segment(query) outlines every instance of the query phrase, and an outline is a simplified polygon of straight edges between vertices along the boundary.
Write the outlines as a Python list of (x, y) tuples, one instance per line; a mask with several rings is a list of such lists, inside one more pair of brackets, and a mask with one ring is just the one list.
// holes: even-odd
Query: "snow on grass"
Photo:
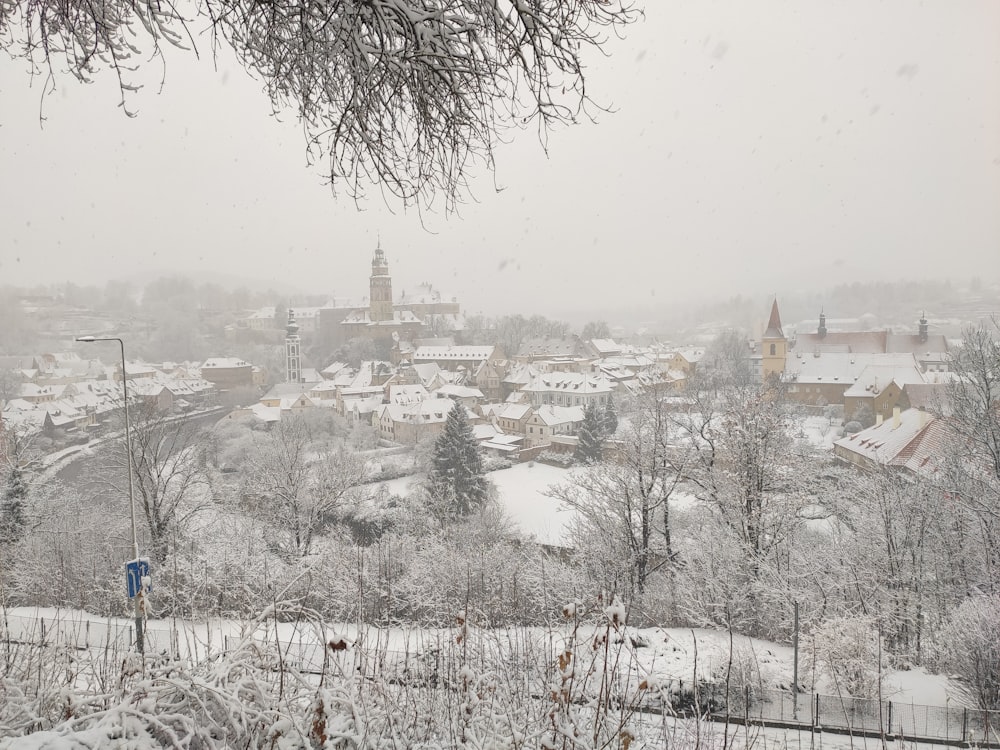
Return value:
[(832, 450), (833, 442), (841, 437), (843, 430), (841, 421), (837, 419), (832, 420), (824, 416), (807, 416), (799, 424), (799, 434), (811, 445), (819, 449)]
[(568, 481), (572, 470), (536, 462), (520, 463), (508, 469), (490, 472), (489, 476), (496, 486), (500, 503), (508, 515), (523, 533), (534, 536), (541, 544), (565, 547), (571, 546), (569, 527), (576, 512), (566, 508), (557, 500), (546, 495), (549, 487)]
[[(147, 653), (170, 653), (176, 649), (180, 657), (197, 661), (226, 651), (246, 636), (263, 643), (274, 638), (309, 661), (320, 637), (327, 643), (343, 640), (347, 653), (359, 647), (370, 653), (385, 652), (402, 659), (404, 655), (436, 654), (456, 647), (455, 628), (381, 627), (342, 623), (325, 623), (322, 634), (304, 623), (264, 621), (253, 623), (211, 617), (207, 620), (147, 620)], [(738, 663), (751, 664), (755, 682), (768, 690), (790, 690), (793, 672), (793, 647), (739, 634), (701, 628), (623, 628), (618, 632), (634, 646), (630, 663), (622, 666), (633, 683), (650, 676), (660, 685), (679, 680), (690, 686), (693, 679), (724, 682), (732, 654), (733, 675), (740, 670)], [(0, 622), (1, 634), (16, 641), (36, 642), (42, 633), (41, 620), (45, 619), (45, 641), (97, 648), (111, 644), (123, 651), (130, 650), (131, 619), (102, 617), (81, 610), (48, 608), (20, 607), (6, 609)], [(569, 618), (554, 628), (524, 627), (485, 629), (470, 627), (472, 643), (501, 659), (507, 651), (533, 655), (540, 664), (554, 660), (561, 643), (570, 637), (574, 617), (590, 618), (581, 602), (567, 607)], [(946, 676), (930, 674), (921, 668), (891, 671), (885, 676), (883, 696), (894, 703), (933, 706), (973, 707), (959, 687)], [(815, 687), (819, 693), (835, 694), (835, 690), (823, 682)], [(800, 683), (803, 679), (805, 657), (800, 655)], [(623, 608), (615, 607), (619, 620), (624, 618)], [(600, 626), (586, 626), (598, 632)]]

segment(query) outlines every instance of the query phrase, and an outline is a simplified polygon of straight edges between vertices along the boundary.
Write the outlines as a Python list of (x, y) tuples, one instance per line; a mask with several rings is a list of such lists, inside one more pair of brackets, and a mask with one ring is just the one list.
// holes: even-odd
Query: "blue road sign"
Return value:
[[(148, 578), (150, 574), (150, 567), (148, 558), (140, 558), (136, 560), (127, 561), (125, 565), (126, 569), (126, 573), (127, 593), (129, 598), (134, 598), (141, 590), (143, 578)], [(151, 586), (148, 586), (146, 591), (151, 590)]]

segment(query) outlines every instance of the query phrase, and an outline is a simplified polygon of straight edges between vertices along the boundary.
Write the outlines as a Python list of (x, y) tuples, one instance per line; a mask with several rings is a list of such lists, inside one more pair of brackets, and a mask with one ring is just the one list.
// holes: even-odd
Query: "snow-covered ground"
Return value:
[[(660, 682), (681, 681), (690, 684), (695, 676), (706, 681), (723, 680), (731, 659), (751, 663), (762, 687), (769, 690), (787, 690), (793, 681), (793, 647), (737, 634), (700, 628), (629, 628), (624, 632), (636, 646), (629, 649), (628, 663), (621, 666), (637, 681), (651, 675)], [(176, 652), (180, 657), (199, 659), (225, 650), (237, 639), (271, 640), (276, 632), (281, 643), (308, 644), (319, 642), (315, 629), (290, 622), (252, 622), (214, 618), (207, 620), (148, 620), (146, 627), (148, 652)], [(44, 630), (46, 641), (101, 648), (108, 643), (129, 649), (131, 619), (101, 617), (81, 610), (23, 607), (6, 609), (0, 616), (0, 635), (19, 641), (36, 642)], [(411, 655), (439, 651), (454, 643), (455, 629), (437, 628), (357, 626), (351, 622), (325, 625), (324, 640), (336, 633), (364, 649)], [(884, 697), (896, 703), (933, 706), (972, 707), (961, 691), (946, 677), (917, 669), (889, 671), (884, 679)], [(573, 630), (571, 620), (554, 629), (533, 627), (469, 631), (469, 643), (497, 656), (509, 648), (553, 659)], [(583, 626), (581, 640), (589, 643), (596, 619), (581, 610), (582, 618), (590, 624)], [(834, 694), (835, 688), (819, 680), (815, 692)]]
[(800, 435), (814, 447), (832, 451), (834, 441), (842, 436), (843, 429), (841, 419), (830, 419), (824, 416), (807, 416), (799, 423)]
[[(568, 525), (574, 515), (572, 510), (564, 508), (560, 502), (545, 495), (550, 486), (569, 481), (570, 470), (541, 463), (530, 462), (518, 464), (510, 468), (491, 471), (488, 475), (497, 488), (500, 503), (513, 523), (525, 534), (534, 536), (541, 543), (556, 546), (569, 546), (569, 536)], [(391, 494), (405, 497), (411, 490), (413, 484), (420, 481), (422, 477), (406, 476), (379, 483), (372, 488), (384, 486)]]

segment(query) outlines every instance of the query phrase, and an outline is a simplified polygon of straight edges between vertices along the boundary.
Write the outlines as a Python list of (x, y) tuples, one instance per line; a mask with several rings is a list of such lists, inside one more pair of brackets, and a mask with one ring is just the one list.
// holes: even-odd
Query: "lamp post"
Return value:
[(133, 558), (136, 562), (136, 574), (138, 578), (136, 582), (135, 605), (135, 628), (137, 649), (140, 654), (144, 654), (144, 640), (142, 602), (143, 590), (141, 578), (141, 567), (139, 563), (139, 549), (137, 532), (132, 459), (132, 447), (130, 421), (128, 411), (128, 394), (125, 353), (123, 339), (116, 337), (97, 337), (90, 335), (75, 338), (79, 342), (89, 343), (105, 341), (117, 341), (120, 347), (121, 356), (124, 414), (126, 441), (126, 458), (128, 469), (128, 488), (131, 524), (131, 531), (133, 551)]

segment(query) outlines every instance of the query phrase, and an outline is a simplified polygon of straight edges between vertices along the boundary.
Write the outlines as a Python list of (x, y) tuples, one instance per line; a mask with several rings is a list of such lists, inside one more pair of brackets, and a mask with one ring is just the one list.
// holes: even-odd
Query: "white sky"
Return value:
[(395, 287), (427, 281), (458, 295), (466, 311), (558, 313), (601, 305), (629, 306), (723, 294), (779, 292), (851, 280), (1000, 277), (1000, 3), (993, 0), (918, 3), (911, 0), (824, 2), (647, 2), (646, 19), (611, 47), (612, 58), (592, 60), (588, 91), (618, 112), (552, 135), (547, 159), (531, 130), (498, 152), (497, 193), (484, 170), (474, 182), (477, 201), (450, 218), (417, 212), (390, 211), (376, 194), (359, 210), (348, 197), (333, 197), (318, 168), (307, 168), (302, 132), (292, 119), (275, 121), (260, 86), (233, 65), (168, 53), (166, 85), (157, 96), (158, 62), (150, 65), (150, 85), (134, 101), (140, 116), (129, 120), (117, 106), (117, 89), (110, 73), (88, 86), (64, 75), (44, 103), (45, 127), (39, 127), (40, 80), (32, 87), (22, 62), (0, 61), (0, 282), (20, 285), (71, 280), (86, 284), (159, 271), (192, 274), (226, 272), (319, 293), (363, 296), (377, 236), (387, 252)]

